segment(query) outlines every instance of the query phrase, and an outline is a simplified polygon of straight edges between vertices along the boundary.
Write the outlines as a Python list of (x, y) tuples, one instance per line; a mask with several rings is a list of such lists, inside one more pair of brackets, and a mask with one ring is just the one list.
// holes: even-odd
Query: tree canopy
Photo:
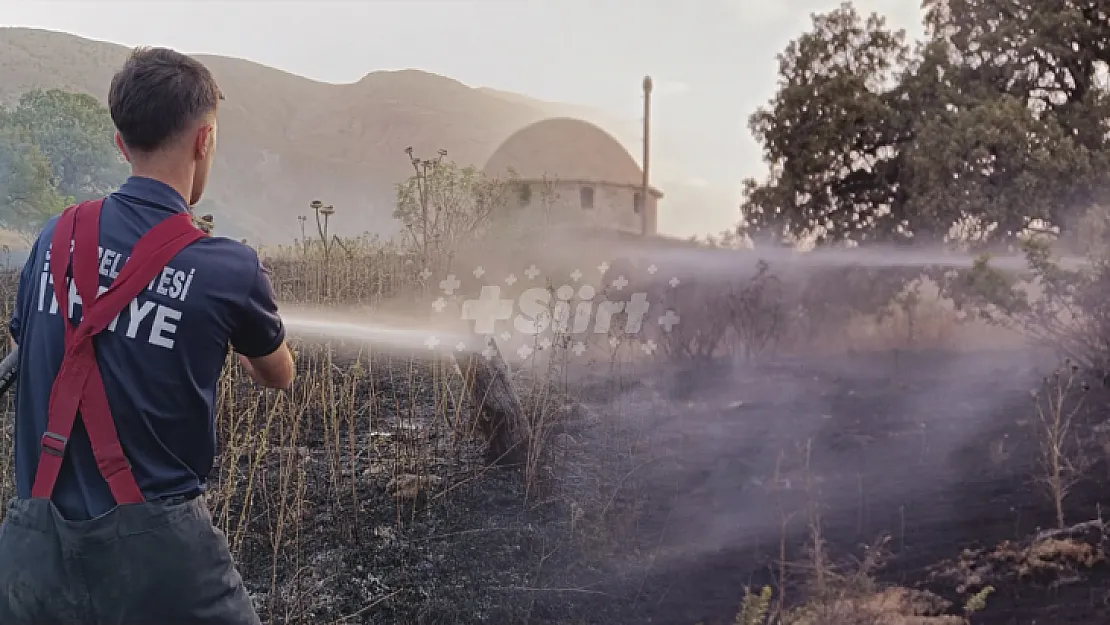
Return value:
[(5, 227), (26, 232), (36, 232), (45, 221), (71, 203), (104, 195), (120, 184), (127, 175), (127, 168), (114, 143), (114, 127), (107, 109), (91, 96), (57, 90), (27, 92), (9, 110), (0, 110), (0, 221)]
[(512, 179), (504, 180), (489, 177), (473, 167), (462, 167), (453, 162), (425, 161), (415, 160), (414, 165), (417, 173), (397, 186), (397, 197), (394, 215), (402, 224), (407, 245), (435, 270), (443, 270), (460, 246), (480, 239), (496, 226), (497, 218), (503, 215), (514, 187)]
[(890, 29), (880, 15), (863, 16), (849, 3), (813, 18), (813, 28), (790, 43), (778, 57), (779, 88), (773, 99), (748, 120), (771, 171), (764, 181), (746, 180), (742, 229), (749, 235), (788, 241), (809, 240), (815, 243), (941, 241), (956, 238), (984, 245), (1011, 238), (1031, 225), (1042, 224), (1068, 231), (1077, 213), (1105, 199), (1110, 180), (1110, 93), (1107, 89), (1107, 64), (1110, 60), (1110, 24), (1104, 2), (1093, 0), (924, 0), (925, 40), (909, 44), (904, 32)]

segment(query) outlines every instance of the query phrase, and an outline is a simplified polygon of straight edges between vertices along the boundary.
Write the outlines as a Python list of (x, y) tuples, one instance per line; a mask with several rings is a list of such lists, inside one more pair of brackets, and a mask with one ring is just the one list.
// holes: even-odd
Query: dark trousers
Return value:
[(210, 513), (200, 497), (186, 502), (164, 502), (122, 505), (96, 519), (75, 522), (64, 519), (52, 503), (43, 499), (14, 499), (0, 529), (0, 625), (260, 625), (260, 621), (231, 558), (225, 535), (213, 526)]

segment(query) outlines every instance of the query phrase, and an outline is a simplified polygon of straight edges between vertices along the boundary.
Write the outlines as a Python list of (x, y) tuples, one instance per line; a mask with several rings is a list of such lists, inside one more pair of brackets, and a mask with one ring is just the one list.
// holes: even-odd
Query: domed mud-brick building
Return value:
[[(642, 168), (619, 141), (603, 129), (588, 122), (571, 118), (552, 118), (532, 123), (509, 135), (486, 157), (483, 174), (503, 181), (511, 176), (516, 183), (503, 207), (505, 228), (497, 244), (463, 251), (456, 258), (457, 266), (481, 266), (489, 272), (476, 280), (484, 284), (495, 273), (502, 279), (510, 272), (519, 280), (510, 285), (500, 284), (503, 293), (521, 291), (548, 279), (558, 284), (602, 286), (606, 279), (633, 278), (634, 266), (648, 266), (658, 247), (683, 246), (686, 242), (659, 235), (657, 228), (661, 190), (650, 187), (644, 201)], [(543, 274), (530, 281), (523, 277), (527, 269), (536, 268)], [(601, 266), (613, 267), (611, 271), (599, 272)]]
[[(485, 158), (484, 175), (502, 180), (512, 177), (515, 185), (503, 207), (506, 229), (492, 243), (486, 239), (477, 249), (468, 249), (454, 259), (462, 294), (477, 294), (487, 285), (497, 285), (499, 297), (515, 300), (531, 288), (551, 288), (557, 294), (571, 289), (576, 319), (582, 301), (624, 301), (633, 296), (633, 285), (640, 291), (658, 282), (664, 285), (674, 276), (647, 269), (656, 261), (665, 268), (668, 251), (689, 246), (687, 242), (658, 234), (658, 209), (663, 193), (654, 187), (643, 197), (643, 171), (638, 163), (619, 141), (596, 125), (573, 118), (554, 118), (533, 123), (509, 135)], [(591, 329), (574, 337), (607, 358), (611, 353), (608, 334)], [(515, 337), (501, 345), (503, 350), (516, 349), (517, 338), (533, 346), (537, 337)], [(658, 316), (662, 300), (656, 298), (651, 313)]]
[(503, 178), (512, 170), (519, 182), (507, 210), (522, 211), (521, 221), (537, 230), (568, 229), (603, 230), (652, 235), (657, 233), (658, 202), (664, 196), (660, 190), (649, 187), (648, 198), (642, 197), (642, 170), (635, 160), (614, 137), (592, 123), (570, 118), (555, 118), (534, 123), (510, 135), (488, 159), (482, 171), (488, 176)]

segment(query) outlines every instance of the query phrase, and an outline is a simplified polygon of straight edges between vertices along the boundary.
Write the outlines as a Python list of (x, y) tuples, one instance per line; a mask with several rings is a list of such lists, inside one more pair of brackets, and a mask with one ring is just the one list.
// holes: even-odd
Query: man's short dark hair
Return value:
[(108, 99), (111, 117), (124, 142), (130, 150), (145, 152), (155, 151), (182, 132), (187, 126), (215, 109), (223, 97), (210, 71), (198, 61), (188, 56), (169, 49), (140, 47), (134, 50), (123, 66), (112, 78)]

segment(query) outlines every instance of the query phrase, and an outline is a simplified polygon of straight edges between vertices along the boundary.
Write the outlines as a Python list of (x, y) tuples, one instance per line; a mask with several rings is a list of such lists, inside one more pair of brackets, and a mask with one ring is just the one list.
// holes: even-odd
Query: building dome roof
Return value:
[(637, 163), (618, 141), (605, 131), (591, 123), (571, 118), (555, 118), (534, 123), (514, 133), (500, 145), (488, 160), (483, 170), (489, 176), (505, 176), (510, 168), (523, 180), (538, 180), (542, 179), (616, 184), (637, 186), (642, 184), (642, 171)]

